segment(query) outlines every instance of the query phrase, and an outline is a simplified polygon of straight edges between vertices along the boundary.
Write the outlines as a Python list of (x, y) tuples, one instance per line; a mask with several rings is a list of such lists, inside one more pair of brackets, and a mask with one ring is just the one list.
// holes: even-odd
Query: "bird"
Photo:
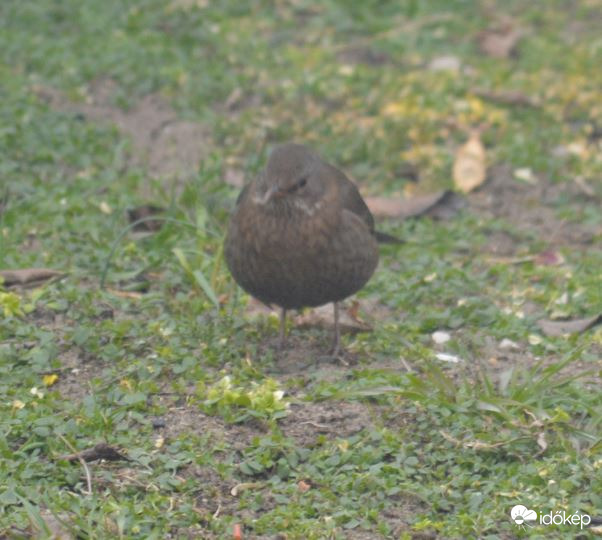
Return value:
[(308, 146), (289, 142), (276, 146), (271, 153), (264, 170), (241, 190), (229, 222), (224, 245), (224, 253), (227, 266), (236, 283), (249, 294), (270, 307), (276, 304), (280, 309), (279, 346), (284, 349), (286, 342), (286, 311), (334, 303), (334, 333), (331, 353), (336, 359), (340, 353), (339, 302), (361, 289), (371, 277), (379, 260), (378, 242), (401, 242), (395, 237), (375, 230), (374, 218), (354, 183), (339, 169), (323, 160), (321, 156)]

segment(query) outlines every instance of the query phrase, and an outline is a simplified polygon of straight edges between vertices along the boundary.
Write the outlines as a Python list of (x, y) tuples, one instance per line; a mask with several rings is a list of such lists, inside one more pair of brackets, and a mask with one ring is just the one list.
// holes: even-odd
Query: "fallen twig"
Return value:
[[(90, 472), (85, 461), (81, 456), (81, 453), (75, 452), (72, 456), (79, 461), (83, 468), (86, 476), (87, 488), (87, 495), (92, 495), (92, 481)], [(63, 436), (59, 435), (60, 439), (72, 450), (76, 450), (67, 439)]]

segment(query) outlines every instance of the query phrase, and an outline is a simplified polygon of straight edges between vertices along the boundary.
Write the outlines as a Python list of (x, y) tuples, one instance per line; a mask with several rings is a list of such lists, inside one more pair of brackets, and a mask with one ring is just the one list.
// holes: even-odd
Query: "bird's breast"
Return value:
[(300, 204), (289, 207), (285, 213), (266, 212), (261, 205), (251, 205), (238, 209), (232, 220), (226, 244), (226, 259), (235, 278), (242, 287), (262, 301), (290, 308), (319, 305), (346, 297), (360, 288), (372, 274), (378, 259), (378, 253), (374, 237), (361, 219), (345, 211), (329, 209), (315, 204), (310, 212)]

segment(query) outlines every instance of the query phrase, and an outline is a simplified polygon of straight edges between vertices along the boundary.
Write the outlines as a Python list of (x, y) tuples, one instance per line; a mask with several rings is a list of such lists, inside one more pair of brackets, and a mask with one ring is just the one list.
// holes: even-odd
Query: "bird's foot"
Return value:
[(349, 366), (349, 364), (345, 358), (345, 349), (341, 348), (339, 343), (336, 343), (333, 347), (329, 354), (331, 356), (333, 363), (338, 363), (344, 366)]
[(343, 348), (335, 346), (326, 354), (318, 356), (315, 362), (316, 365), (321, 364), (337, 364), (346, 367), (350, 365), (346, 358), (346, 352)]

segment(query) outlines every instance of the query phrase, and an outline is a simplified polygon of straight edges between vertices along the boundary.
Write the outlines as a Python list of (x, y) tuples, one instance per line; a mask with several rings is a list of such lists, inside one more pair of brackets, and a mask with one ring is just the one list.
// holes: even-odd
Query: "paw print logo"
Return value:
[(523, 505), (515, 505), (511, 510), (511, 517), (517, 526), (524, 528), (525, 525), (530, 526), (532, 525), (529, 522), (537, 520), (537, 514), (534, 510), (530, 510)]

